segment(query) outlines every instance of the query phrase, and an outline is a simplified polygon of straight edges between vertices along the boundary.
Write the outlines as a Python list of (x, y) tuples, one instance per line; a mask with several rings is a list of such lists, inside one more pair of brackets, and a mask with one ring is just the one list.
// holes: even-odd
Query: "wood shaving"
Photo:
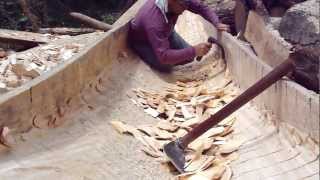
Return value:
[(190, 119), (194, 117), (195, 117), (195, 115), (189, 112), (189, 109), (188, 111), (187, 106), (181, 106), (181, 110), (183, 115), (185, 119)]
[[(131, 101), (137, 106), (144, 107), (144, 111), (160, 121), (151, 125), (140, 125), (136, 128), (132, 126), (119, 122), (111, 122), (117, 131), (121, 133), (127, 133), (131, 134), (143, 144), (142, 149), (147, 155), (155, 158), (164, 159), (163, 146), (171, 141), (184, 136), (194, 127), (201, 122), (205, 120), (222, 108), (224, 102), (234, 97), (234, 93), (227, 88), (227, 85), (211, 90), (202, 82), (198, 81), (193, 81), (189, 82), (181, 82), (171, 85), (162, 92), (157, 92), (140, 89), (136, 89), (133, 91), (136, 95), (137, 99)], [(230, 140), (230, 135), (233, 131), (233, 126), (236, 120), (235, 116), (231, 116), (220, 122), (190, 144), (188, 146), (186, 154), (187, 163), (184, 170), (188, 172), (177, 176), (178, 179), (220, 179), (229, 180), (232, 175), (232, 169), (227, 165), (240, 157), (236, 152), (244, 141), (235, 139)], [(163, 163), (169, 163), (166, 158)]]
[(226, 169), (221, 178), (221, 180), (231, 180), (233, 173), (231, 168), (229, 167), (231, 166), (226, 166), (225, 165)]
[(155, 131), (155, 127), (148, 125), (141, 125), (137, 127), (137, 129), (146, 134), (149, 136), (155, 136), (156, 135)]
[(160, 129), (162, 130), (166, 130), (167, 131), (172, 132), (176, 131), (179, 127), (176, 125), (167, 121), (159, 121), (156, 126)]
[(13, 144), (13, 138), (11, 134), (11, 130), (8, 127), (4, 126), (5, 127), (1, 127), (0, 130), (0, 145), (4, 146), (8, 148), (12, 148), (11, 147)]
[(226, 142), (226, 144), (220, 146), (219, 152), (222, 154), (226, 154), (231, 153), (238, 150), (242, 144), (243, 142), (244, 141), (236, 140), (232, 140), (228, 142)]
[(152, 116), (153, 117), (158, 117), (160, 113), (156, 110), (152, 108), (148, 107), (150, 108), (144, 109), (145, 113), (147, 113), (147, 114)]

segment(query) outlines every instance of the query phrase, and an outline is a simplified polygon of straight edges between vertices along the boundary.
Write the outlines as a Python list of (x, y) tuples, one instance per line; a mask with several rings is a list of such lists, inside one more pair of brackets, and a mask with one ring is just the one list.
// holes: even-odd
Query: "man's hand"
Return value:
[(196, 56), (202, 56), (206, 55), (209, 51), (211, 49), (212, 45), (211, 43), (201, 43), (199, 44), (195, 46), (194, 46), (196, 54)]
[(230, 26), (226, 24), (220, 23), (218, 23), (216, 27), (219, 31), (223, 31), (230, 32)]

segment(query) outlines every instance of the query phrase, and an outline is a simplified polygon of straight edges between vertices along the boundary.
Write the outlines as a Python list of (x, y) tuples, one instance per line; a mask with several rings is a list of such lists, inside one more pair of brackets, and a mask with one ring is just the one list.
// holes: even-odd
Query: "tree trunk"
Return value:
[(33, 32), (37, 32), (39, 29), (39, 18), (32, 13), (30, 9), (30, 6), (28, 0), (19, 0), (19, 2), (24, 13), (29, 19), (32, 25), (32, 28)]

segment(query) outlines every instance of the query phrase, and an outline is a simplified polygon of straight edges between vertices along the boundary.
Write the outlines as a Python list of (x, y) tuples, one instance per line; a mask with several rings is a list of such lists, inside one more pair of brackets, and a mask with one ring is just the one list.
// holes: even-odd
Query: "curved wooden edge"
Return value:
[(91, 84), (96, 82), (99, 75), (104, 69), (108, 67), (111, 63), (126, 46), (126, 36), (127, 26), (126, 25), (115, 28), (106, 33), (102, 39), (88, 46), (85, 50), (64, 63), (57, 66), (53, 70), (38, 77), (32, 80), (18, 88), (0, 96), (0, 125), (5, 125), (18, 130), (16, 131), (24, 131), (29, 129), (32, 127), (32, 123), (35, 119), (48, 120), (59, 118), (57, 113), (60, 108), (68, 108), (70, 101), (75, 98), (87, 87)]
[(50, 120), (61, 117), (61, 111), (70, 108), (70, 101), (79, 99), (79, 94), (87, 87), (97, 82), (97, 78), (102, 71), (107, 68), (123, 49), (126, 48), (126, 40), (127, 24), (145, 2), (147, 0), (138, 0), (125, 14), (121, 16), (110, 31), (106, 32), (103, 38), (90, 45), (83, 51), (64, 63), (59, 65), (49, 72), (38, 77), (19, 87), (0, 96), (0, 125), (5, 125), (19, 132), (27, 131), (33, 127), (35, 121), (50, 121)]

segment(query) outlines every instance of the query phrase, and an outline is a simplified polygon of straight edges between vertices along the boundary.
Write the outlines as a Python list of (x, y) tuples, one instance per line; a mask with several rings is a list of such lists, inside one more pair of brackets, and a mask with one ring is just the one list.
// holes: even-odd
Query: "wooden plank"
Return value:
[(10, 40), (16, 40), (29, 42), (40, 43), (48, 43), (56, 39), (54, 36), (47, 35), (36, 33), (29, 32), (23, 31), (19, 31), (4, 29), (0, 29), (0, 42), (3, 38), (5, 40), (9, 39)]
[(39, 32), (44, 34), (48, 33), (50, 34), (65, 35), (69, 35), (73, 36), (77, 35), (84, 34), (92, 33), (97, 31), (96, 29), (88, 28), (73, 28), (61, 27), (58, 27), (54, 28), (41, 28), (40, 27)]

